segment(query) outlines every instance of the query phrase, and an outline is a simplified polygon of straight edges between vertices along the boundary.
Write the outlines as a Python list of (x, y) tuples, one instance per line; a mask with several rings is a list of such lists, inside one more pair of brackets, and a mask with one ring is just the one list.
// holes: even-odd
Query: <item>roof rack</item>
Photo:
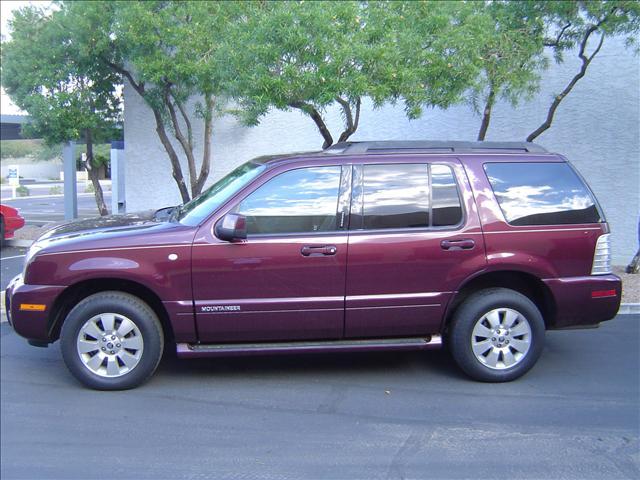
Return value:
[(528, 142), (496, 142), (474, 141), (364, 141), (360, 142), (338, 142), (324, 151), (328, 153), (346, 153), (350, 154), (373, 153), (411, 152), (420, 153), (470, 153), (475, 152), (496, 153), (515, 152), (538, 153), (547, 153), (546, 149), (539, 145)]

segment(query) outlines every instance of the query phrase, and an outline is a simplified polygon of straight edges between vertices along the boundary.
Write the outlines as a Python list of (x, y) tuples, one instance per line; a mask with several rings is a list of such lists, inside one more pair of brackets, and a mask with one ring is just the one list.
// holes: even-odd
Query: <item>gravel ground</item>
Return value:
[(614, 273), (622, 279), (623, 286), (622, 299), (622, 303), (640, 303), (640, 274), (628, 274), (624, 272), (624, 267), (614, 267)]
[[(614, 273), (622, 279), (623, 284), (622, 303), (640, 303), (640, 274), (626, 274), (623, 266), (614, 266)], [(15, 239), (26, 240), (33, 240), (47, 229), (51, 227), (52, 225), (41, 227), (28, 225), (15, 232)]]
[(14, 239), (17, 240), (33, 240), (36, 238), (48, 228), (52, 225), (42, 226), (26, 225), (20, 229), (15, 232)]

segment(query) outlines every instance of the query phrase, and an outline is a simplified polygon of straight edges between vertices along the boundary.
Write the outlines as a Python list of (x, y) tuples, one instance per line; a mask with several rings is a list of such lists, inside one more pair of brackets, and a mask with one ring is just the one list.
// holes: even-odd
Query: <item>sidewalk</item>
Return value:
[[(34, 183), (30, 182), (25, 182), (20, 185), (29, 189), (29, 194), (27, 197), (39, 197), (58, 196), (63, 195), (64, 189), (64, 183), (60, 181), (51, 181), (39, 180)], [(26, 198), (22, 196), (17, 195), (16, 190), (17, 186), (13, 186), (3, 183), (0, 187), (0, 199), (5, 200), (13, 200), (17, 198)], [(90, 193), (87, 188), (91, 189), (92, 185), (90, 181), (78, 181), (76, 184), (78, 194)], [(101, 187), (107, 191), (111, 190), (112, 181), (110, 179), (100, 180)]]

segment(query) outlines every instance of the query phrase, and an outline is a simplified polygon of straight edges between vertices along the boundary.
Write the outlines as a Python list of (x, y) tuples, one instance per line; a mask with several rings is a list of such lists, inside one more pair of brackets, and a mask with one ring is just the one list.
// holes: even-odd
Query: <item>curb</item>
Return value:
[(620, 308), (618, 312), (618, 315), (640, 314), (640, 303), (624, 303), (626, 304), (621, 304)]
[[(13, 197), (2, 197), (3, 201), (9, 200), (9, 201), (13, 200), (24, 199), (37, 199), (56, 198), (60, 198), (64, 197), (64, 194), (56, 194), (52, 195), (32, 195)], [(83, 193), (77, 193), (77, 196), (92, 196), (95, 194), (91, 193), (81, 192)]]

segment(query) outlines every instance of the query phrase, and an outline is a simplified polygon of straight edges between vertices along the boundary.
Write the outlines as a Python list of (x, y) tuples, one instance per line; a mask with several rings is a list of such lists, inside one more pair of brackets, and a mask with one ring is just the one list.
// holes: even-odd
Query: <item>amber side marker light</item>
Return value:
[(22, 311), (45, 311), (46, 307), (46, 305), (42, 304), (20, 304), (20, 308), (18, 308)]
[(591, 298), (595, 298), (612, 297), (616, 296), (616, 291), (617, 290), (613, 289), (612, 290), (592, 291), (591, 294)]

